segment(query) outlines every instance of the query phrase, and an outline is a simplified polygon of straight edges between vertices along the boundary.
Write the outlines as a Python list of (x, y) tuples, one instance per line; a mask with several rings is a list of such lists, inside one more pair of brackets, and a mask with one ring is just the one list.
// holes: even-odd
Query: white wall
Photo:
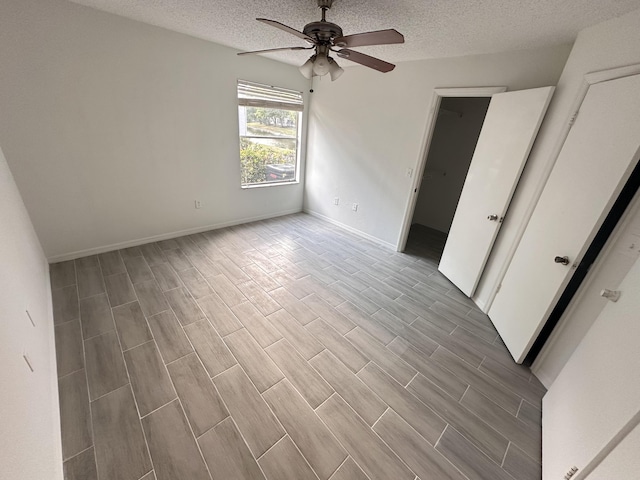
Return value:
[[(362, 232), (394, 247), (398, 242), (404, 216), (412, 191), (413, 180), (405, 176), (406, 168), (417, 169), (425, 139), (426, 123), (434, 88), (484, 86), (507, 86), (510, 91), (556, 84), (569, 52), (568, 45), (545, 49), (399, 63), (394, 71), (384, 74), (362, 67), (347, 68), (344, 75), (336, 83), (324, 78), (315, 81), (309, 125), (305, 209)], [(333, 197), (340, 197), (340, 206), (333, 206)], [(350, 205), (359, 202), (359, 211), (353, 212)]]
[[(303, 184), (241, 190), (240, 183), (236, 88), (238, 78), (307, 91), (309, 84), (294, 67), (260, 57), (238, 57), (232, 49), (60, 0), (2, 0), (0, 10), (0, 140), (46, 254), (51, 259), (67, 258), (145, 238), (302, 210)], [(194, 199), (204, 202), (204, 209), (194, 210)]]
[(488, 261), (474, 297), (477, 304), (486, 311), (493, 299), (495, 285), (503, 277), (513, 252), (539, 197), (549, 172), (548, 168), (555, 160), (553, 153), (559, 141), (562, 129), (569, 121), (574, 112), (571, 108), (586, 73), (632, 64), (640, 62), (640, 51), (637, 47), (640, 43), (640, 9), (625, 15), (583, 30), (579, 34), (559, 80), (553, 98), (531, 152), (501, 230)]
[[(53, 322), (47, 262), (24, 205), (3, 154), (0, 149), (0, 386), (0, 478), (16, 480), (62, 480), (62, 461)], [(23, 353), (27, 354), (34, 368), (33, 374), (23, 359)], [(26, 314), (27, 309), (37, 326), (32, 325)]]
[(450, 228), (488, 107), (490, 98), (451, 98), (447, 97), (442, 99), (439, 113), (430, 145), (422, 183), (419, 191), (413, 216), (412, 223), (417, 223), (448, 234)]

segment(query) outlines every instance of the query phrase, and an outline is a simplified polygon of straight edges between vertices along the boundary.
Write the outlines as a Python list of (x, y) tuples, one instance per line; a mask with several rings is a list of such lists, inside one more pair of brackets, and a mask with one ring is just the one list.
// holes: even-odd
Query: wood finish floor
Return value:
[(406, 254), (395, 253), (308, 215), (300, 214), (173, 239), (51, 265), (65, 479), (70, 480), (208, 480), (215, 479), (322, 480), (540, 479), (541, 473), (541, 398), (545, 390), (527, 368), (515, 365), (487, 317), (436, 270), (444, 239), (441, 234), (421, 227), (413, 229)]

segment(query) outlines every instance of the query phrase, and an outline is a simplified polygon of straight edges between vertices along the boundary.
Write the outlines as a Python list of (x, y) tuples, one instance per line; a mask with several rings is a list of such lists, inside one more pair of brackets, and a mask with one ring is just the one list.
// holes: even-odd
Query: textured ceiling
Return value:
[[(639, 8), (640, 0), (348, 0), (336, 0), (326, 19), (341, 26), (345, 35), (393, 27), (404, 34), (406, 43), (402, 45), (362, 47), (357, 50), (392, 62), (526, 49), (572, 42), (580, 29)], [(321, 13), (315, 0), (71, 0), (77, 3), (242, 50), (252, 50), (291, 46), (306, 46), (304, 41), (284, 32), (256, 21), (256, 16), (273, 19), (299, 30), (307, 23), (319, 20)], [(270, 57), (287, 63), (300, 64), (308, 57), (308, 52), (299, 51), (269, 54)]]

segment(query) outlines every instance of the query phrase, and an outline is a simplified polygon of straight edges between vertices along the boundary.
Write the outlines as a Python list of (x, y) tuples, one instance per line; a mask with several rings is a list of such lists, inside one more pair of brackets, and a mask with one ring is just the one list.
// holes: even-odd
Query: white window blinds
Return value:
[(303, 101), (302, 92), (240, 80), (238, 82), (238, 101), (240, 106), (244, 106), (279, 109), (295, 111), (303, 111)]

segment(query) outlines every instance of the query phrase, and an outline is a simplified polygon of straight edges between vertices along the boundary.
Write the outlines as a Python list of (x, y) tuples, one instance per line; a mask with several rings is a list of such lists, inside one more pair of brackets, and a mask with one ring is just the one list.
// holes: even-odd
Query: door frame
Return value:
[(449, 97), (491, 97), (495, 94), (507, 91), (507, 87), (503, 86), (498, 86), (494, 87), (472, 87), (450, 88), (435, 88), (428, 112), (426, 126), (419, 158), (418, 162), (414, 170), (414, 176), (409, 197), (405, 209), (402, 227), (396, 248), (396, 251), (403, 252), (406, 246), (419, 192), (422, 184), (423, 176), (434, 133), (442, 98)]

